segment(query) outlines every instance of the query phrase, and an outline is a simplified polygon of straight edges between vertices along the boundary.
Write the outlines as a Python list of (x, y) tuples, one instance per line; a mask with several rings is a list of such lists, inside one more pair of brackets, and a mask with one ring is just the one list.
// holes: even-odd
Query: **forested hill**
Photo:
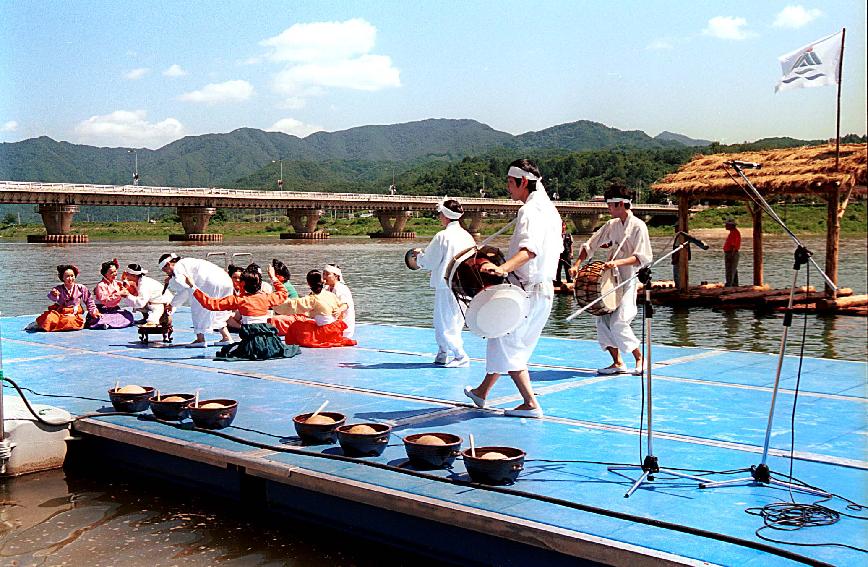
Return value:
[[(137, 149), (141, 184), (180, 186), (214, 186), (231, 184), (260, 170), (275, 160), (318, 163), (342, 160), (373, 162), (402, 162), (437, 159), (453, 160), (470, 155), (480, 155), (498, 148), (507, 148), (519, 152), (543, 149), (575, 151), (598, 149), (683, 147), (681, 142), (653, 139), (643, 132), (617, 130), (595, 122), (581, 121), (515, 136), (472, 120), (433, 119), (401, 124), (364, 126), (331, 133), (319, 132), (302, 139), (287, 134), (244, 128), (228, 133), (184, 137), (157, 150)], [(0, 144), (0, 179), (115, 184), (130, 183), (133, 157), (128, 148), (101, 148), (55, 141), (46, 136), (17, 142)]]

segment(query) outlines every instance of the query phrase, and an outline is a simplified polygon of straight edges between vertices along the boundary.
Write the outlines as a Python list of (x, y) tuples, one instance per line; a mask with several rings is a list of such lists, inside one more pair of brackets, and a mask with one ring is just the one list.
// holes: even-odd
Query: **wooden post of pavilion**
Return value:
[[(678, 205), (678, 218), (676, 226), (676, 231), (688, 232), (688, 226), (690, 203), (688, 195), (680, 195)], [(680, 290), (687, 290), (689, 287), (689, 267), (688, 252), (687, 248), (683, 248), (679, 253), (679, 259), (678, 263)]]
[(753, 256), (753, 285), (762, 287), (764, 274), (763, 265), (763, 209), (757, 204), (748, 204), (752, 220)]
[[(841, 226), (841, 219), (846, 211), (853, 186), (849, 186), (843, 194), (843, 199), (840, 185), (837, 182), (827, 194), (827, 227), (825, 273), (836, 286), (838, 282), (838, 267), (839, 245)], [(837, 292), (826, 283), (825, 292), (828, 297), (834, 300), (837, 296)]]

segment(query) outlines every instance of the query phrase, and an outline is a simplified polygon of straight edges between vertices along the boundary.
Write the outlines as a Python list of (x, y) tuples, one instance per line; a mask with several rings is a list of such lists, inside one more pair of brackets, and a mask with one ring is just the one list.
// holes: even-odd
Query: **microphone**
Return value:
[(702, 241), (696, 238), (685, 232), (681, 231), (678, 234), (683, 236), (686, 241), (697, 246), (703, 250), (708, 250), (709, 246)]
[(760, 163), (735, 160), (730, 161), (724, 162), (728, 165), (742, 169), (760, 169), (761, 165)]

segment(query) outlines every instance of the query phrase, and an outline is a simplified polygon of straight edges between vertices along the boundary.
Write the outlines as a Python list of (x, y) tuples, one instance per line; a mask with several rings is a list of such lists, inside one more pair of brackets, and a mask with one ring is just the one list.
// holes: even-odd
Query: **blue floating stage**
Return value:
[[(147, 415), (86, 417), (73, 426), (83, 439), (70, 450), (86, 452), (90, 460), (123, 464), (140, 472), (239, 500), (249, 507), (279, 512), (430, 555), (445, 562), (507, 565), (601, 563), (762, 565), (811, 563), (864, 564), (865, 554), (840, 546), (805, 547), (764, 541), (755, 535), (763, 519), (744, 510), (790, 499), (787, 489), (752, 483), (703, 490), (692, 480), (660, 474), (624, 499), (638, 473), (610, 473), (604, 463), (638, 464), (647, 436), (638, 430), (644, 397), (640, 376), (597, 376), (594, 369), (610, 362), (594, 342), (543, 337), (531, 361), (533, 384), (547, 417), (540, 420), (507, 419), (498, 413), (521, 400), (507, 376), (492, 391), (491, 409), (475, 409), (461, 393), (466, 384), (477, 384), (484, 372), (485, 341), (466, 333), (466, 345), (473, 360), (470, 368), (448, 369), (431, 365), (436, 347), (431, 329), (364, 324), (357, 327), (358, 348), (306, 349), (294, 359), (259, 362), (215, 361), (215, 349), (189, 349), (179, 346), (193, 339), (188, 310), (175, 317), (175, 345), (141, 344), (135, 329), (32, 334), (23, 330), (33, 317), (4, 318), (2, 324), (4, 371), (9, 378), (41, 395), (27, 393), (30, 401), (61, 407), (77, 415), (111, 411), (107, 392), (117, 381), (157, 387), (164, 394), (201, 392), (201, 397), (238, 399), (239, 413), (224, 437), (156, 422)], [(778, 356), (757, 353), (657, 346), (653, 347), (654, 452), (662, 468), (723, 472), (759, 464)], [(861, 503), (868, 500), (867, 363), (806, 358), (803, 363), (796, 418), (793, 475), (801, 481)], [(456, 460), (452, 469), (412, 474), (401, 439), (408, 434), (438, 431), (459, 435), (467, 449), (471, 432), (478, 446), (518, 446), (528, 457), (517, 482), (501, 491), (470, 484), (462, 460)], [(291, 422), (294, 415), (312, 411), (327, 399), (328, 410), (347, 414), (347, 423), (380, 422), (394, 426), (390, 443), (381, 457), (345, 460), (338, 445), (302, 447)], [(767, 464), (781, 479), (790, 468), (790, 423), (798, 358), (786, 357)], [(866, 523), (843, 515), (835, 525), (761, 533), (797, 544), (837, 543), (866, 548)], [(858, 515), (837, 498), (823, 504), (840, 512)], [(813, 502), (819, 499), (793, 490), (796, 502)], [(725, 480), (733, 475), (714, 474), (710, 480)], [(375, 468), (364, 462), (393, 466)]]

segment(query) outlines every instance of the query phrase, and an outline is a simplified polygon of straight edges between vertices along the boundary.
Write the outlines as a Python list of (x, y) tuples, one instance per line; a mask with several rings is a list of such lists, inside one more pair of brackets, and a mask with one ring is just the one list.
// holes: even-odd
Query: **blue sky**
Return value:
[(0, 0), (0, 141), (10, 142), (43, 135), (59, 140), (103, 146), (159, 147), (181, 137), (250, 127), (304, 136), (316, 130), (335, 131), (368, 124), (389, 124), (432, 118), (470, 118), (514, 135), (584, 118), (624, 130), (642, 130), (653, 136), (664, 130), (729, 143), (774, 136), (820, 139), (834, 136), (836, 88), (830, 87), (773, 92), (781, 73), (777, 57), (847, 27), (842, 96), (842, 133), (866, 133), (866, 7), (858, 1), (576, 1), (391, 1), (199, 2), (103, 1), (57, 2)]

